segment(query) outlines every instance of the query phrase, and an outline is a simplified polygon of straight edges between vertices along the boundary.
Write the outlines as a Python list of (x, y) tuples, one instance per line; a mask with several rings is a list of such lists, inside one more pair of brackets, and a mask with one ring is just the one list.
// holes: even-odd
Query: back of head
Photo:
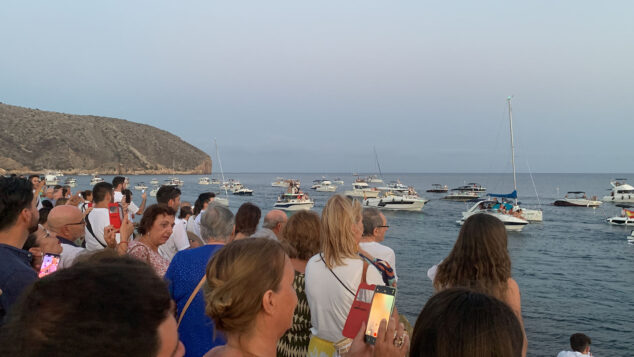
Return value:
[(114, 189), (118, 188), (119, 185), (123, 185), (125, 182), (125, 177), (121, 176), (115, 176), (112, 181), (112, 185)]
[(95, 184), (92, 190), (93, 196), (93, 202), (97, 204), (98, 203), (102, 202), (107, 199), (108, 194), (112, 195), (113, 190), (113, 186), (109, 183), (105, 182), (100, 182), (96, 184)]
[(229, 243), (213, 256), (207, 267), (207, 288), (205, 292), (206, 314), (213, 319), (217, 329), (228, 334), (241, 334), (249, 331), (262, 307), (262, 299), (265, 293), (269, 290), (277, 291), (283, 276), (286, 256), (281, 246), (277, 241), (266, 239), (242, 239)]
[(485, 357), (494, 356), (517, 357), (521, 356), (524, 338), (521, 325), (515, 314), (507, 304), (491, 296), (462, 288), (451, 288), (443, 291), (431, 297), (425, 305), (416, 322), (411, 342), (410, 357)]
[(167, 317), (171, 309), (171, 300), (166, 284), (148, 265), (133, 258), (117, 256), (106, 250), (63, 270), (58, 271), (35, 282), (13, 307), (0, 338), (0, 355), (30, 357), (50, 355), (67, 356), (148, 356), (156, 356), (160, 345), (158, 327)]
[(236, 234), (241, 233), (247, 236), (252, 235), (256, 231), (261, 215), (261, 211), (259, 207), (255, 205), (250, 202), (246, 202), (240, 206), (235, 216), (235, 230)]
[(306, 261), (320, 251), (321, 245), (320, 219), (318, 214), (312, 211), (299, 211), (292, 215), (289, 219), (282, 232), (281, 241), (288, 244), (293, 249), (287, 250), (288, 257)]
[(499, 219), (487, 214), (475, 214), (468, 218), (463, 225), (452, 250), (446, 259), (439, 266), (433, 283), (437, 291), (449, 287), (469, 287), (497, 297), (503, 299), (507, 286), (507, 282), (511, 275), (511, 263), (507, 248), (507, 235), (504, 225)]
[(180, 219), (184, 219), (193, 214), (193, 212), (191, 206), (181, 206), (178, 218)]
[(322, 212), (321, 223), (322, 251), (324, 255), (326, 265), (331, 268), (335, 266), (342, 265), (344, 258), (356, 257), (358, 250), (358, 243), (355, 239), (353, 231), (353, 226), (362, 219), (361, 206), (357, 200), (351, 200), (341, 195), (333, 195), (327, 202)]
[(33, 200), (33, 185), (29, 180), (12, 177), (8, 178), (0, 177), (0, 231), (3, 231), (12, 227), (16, 222), (20, 213), (25, 209), (27, 209), (31, 207)]
[(369, 207), (367, 208), (363, 208), (363, 236), (370, 236), (374, 235), (374, 230), (379, 227), (383, 225), (383, 220), (382, 222), (381, 214), (379, 210), (373, 207)]
[(205, 203), (207, 203), (210, 199), (215, 197), (215, 194), (211, 192), (205, 192), (200, 194), (194, 204), (193, 215), (197, 215), (203, 210)]
[(87, 200), (92, 197), (92, 191), (90, 190), (85, 190), (80, 192), (81, 195), (84, 200)]
[(211, 204), (202, 216), (200, 221), (201, 237), (200, 237), (203, 241), (207, 242), (212, 239), (226, 242), (231, 235), (234, 225), (234, 214), (228, 209), (220, 205)]
[(174, 186), (168, 185), (163, 185), (158, 189), (156, 196), (157, 203), (166, 204), (171, 200), (174, 200), (182, 194), (179, 188)]
[(591, 341), (590, 337), (582, 333), (576, 333), (570, 336), (570, 343), (572, 350), (577, 352), (584, 353), (585, 353), (587, 348), (591, 345)]

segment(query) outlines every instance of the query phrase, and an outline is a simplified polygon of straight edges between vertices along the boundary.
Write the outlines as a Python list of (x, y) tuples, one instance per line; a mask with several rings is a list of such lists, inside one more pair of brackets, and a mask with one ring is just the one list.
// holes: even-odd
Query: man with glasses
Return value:
[(84, 238), (85, 232), (85, 221), (84, 216), (80, 209), (73, 205), (62, 205), (55, 207), (50, 211), (47, 222), (50, 233), (58, 239), (62, 246), (62, 251), (61, 255), (60, 268), (66, 268), (73, 264), (76, 257), (87, 250), (79, 245)]
[(395, 253), (392, 249), (380, 243), (385, 240), (385, 235), (389, 227), (385, 217), (377, 208), (363, 208), (363, 224), (364, 230), (360, 244), (360, 248), (375, 258), (381, 259), (389, 263), (394, 271), (395, 277), (397, 280), (396, 271)]

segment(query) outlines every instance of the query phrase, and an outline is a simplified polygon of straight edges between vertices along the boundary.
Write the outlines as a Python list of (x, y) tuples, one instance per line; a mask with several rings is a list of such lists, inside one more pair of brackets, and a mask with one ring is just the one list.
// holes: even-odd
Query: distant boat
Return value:
[(425, 204), (425, 203), (429, 201), (419, 197), (412, 188), (409, 193), (404, 193), (392, 191), (387, 191), (375, 198), (367, 198), (363, 200), (363, 207), (372, 207), (384, 210), (421, 211)]
[(486, 192), (486, 188), (481, 185), (477, 183), (469, 183), (463, 186), (460, 186), (452, 190), (468, 191), (479, 192)]
[(597, 200), (596, 196), (594, 196), (590, 199), (588, 199), (586, 193), (581, 191), (571, 191), (566, 194), (564, 198), (556, 200), (552, 205), (559, 206), (563, 206), (586, 207), (598, 207), (603, 203)]
[(344, 184), (344, 181), (343, 180), (339, 178), (334, 178), (336, 179), (332, 180), (333, 184), (342, 185)]
[(444, 193), (448, 192), (448, 186), (446, 185), (436, 184), (432, 184), (432, 188), (426, 191), (426, 192), (435, 193)]
[(615, 225), (624, 225), (628, 226), (630, 225), (634, 225), (634, 210), (631, 210), (632, 206), (624, 205), (620, 205), (622, 208), (621, 214), (618, 216), (611, 217), (605, 220), (610, 224)]
[(300, 191), (296, 193), (283, 193), (278, 197), (277, 201), (274, 205), (274, 208), (283, 210), (288, 211), (296, 211), (307, 210), (311, 209), (314, 205), (314, 201), (305, 193)]
[(158, 179), (154, 178), (150, 181), (151, 186), (152, 185), (158, 185), (159, 183)]
[[(522, 218), (517, 215), (514, 215), (508, 212), (503, 211), (504, 202), (499, 202), (491, 200), (485, 200), (474, 204), (468, 211), (464, 212), (461, 220), (456, 222), (461, 225), (471, 216), (478, 213), (484, 213), (498, 218), (504, 225), (507, 231), (521, 231), (525, 226), (529, 224), (528, 220)], [(513, 207), (512, 203), (507, 205)]]
[(611, 181), (610, 183), (612, 187), (610, 195), (602, 197), (602, 201), (608, 202), (627, 203), (634, 203), (634, 187), (624, 182), (627, 180), (624, 178), (618, 178)]
[(352, 183), (353, 189), (351, 190), (346, 190), (344, 193), (345, 196), (355, 197), (372, 198), (378, 197), (380, 191), (375, 188), (370, 188), (366, 182), (362, 180), (360, 181), (358, 180)]
[(52, 172), (50, 172), (45, 175), (46, 184), (49, 185), (57, 185), (59, 184), (59, 180), (56, 174)]
[(97, 175), (95, 175), (91, 178), (90, 185), (94, 186), (96, 183), (104, 182), (104, 179)]
[(75, 178), (71, 177), (70, 177), (65, 180), (64, 185), (71, 187), (76, 187), (77, 181)]
[(199, 178), (198, 183), (200, 185), (210, 185), (211, 183), (211, 181), (209, 177), (201, 177), (203, 178)]
[(134, 189), (137, 190), (144, 190), (148, 188), (148, 187), (144, 182), (140, 182), (136, 184), (135, 183)]
[(150, 192), (150, 196), (154, 197), (156, 196), (158, 191), (160, 187), (156, 186), (154, 186), (152, 190)]
[(441, 199), (455, 201), (465, 202), (479, 199), (480, 197), (478, 193), (474, 191), (464, 191), (457, 189), (452, 189), (450, 193), (446, 196)]

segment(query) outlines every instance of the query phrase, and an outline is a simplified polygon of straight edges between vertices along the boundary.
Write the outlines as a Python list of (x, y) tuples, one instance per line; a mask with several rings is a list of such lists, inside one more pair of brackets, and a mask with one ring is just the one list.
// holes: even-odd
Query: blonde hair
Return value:
[(358, 243), (355, 238), (352, 230), (354, 225), (362, 219), (361, 204), (356, 200), (351, 200), (341, 195), (333, 195), (326, 204), (322, 212), (321, 223), (322, 250), (325, 264), (330, 268), (344, 264), (343, 260), (346, 258), (358, 258)]
[(269, 290), (277, 291), (284, 273), (286, 255), (280, 244), (276, 241), (268, 239), (244, 239), (231, 242), (216, 253), (207, 265), (206, 276), (205, 300), (206, 304), (205, 311), (208, 316), (214, 320), (215, 328), (226, 333), (246, 333), (251, 329), (257, 315), (262, 307), (262, 299), (265, 293)]

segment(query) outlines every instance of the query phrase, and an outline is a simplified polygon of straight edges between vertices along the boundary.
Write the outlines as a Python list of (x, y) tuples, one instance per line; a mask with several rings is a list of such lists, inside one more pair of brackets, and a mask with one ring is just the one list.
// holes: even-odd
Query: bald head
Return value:
[(84, 231), (83, 214), (78, 207), (71, 205), (61, 205), (53, 208), (49, 214), (47, 223), (50, 230), (56, 234), (70, 240), (75, 240), (83, 236)]
[(279, 235), (282, 230), (288, 219), (286, 213), (280, 210), (273, 210), (268, 212), (264, 218), (263, 223), (263, 227), (272, 230), (279, 238)]

